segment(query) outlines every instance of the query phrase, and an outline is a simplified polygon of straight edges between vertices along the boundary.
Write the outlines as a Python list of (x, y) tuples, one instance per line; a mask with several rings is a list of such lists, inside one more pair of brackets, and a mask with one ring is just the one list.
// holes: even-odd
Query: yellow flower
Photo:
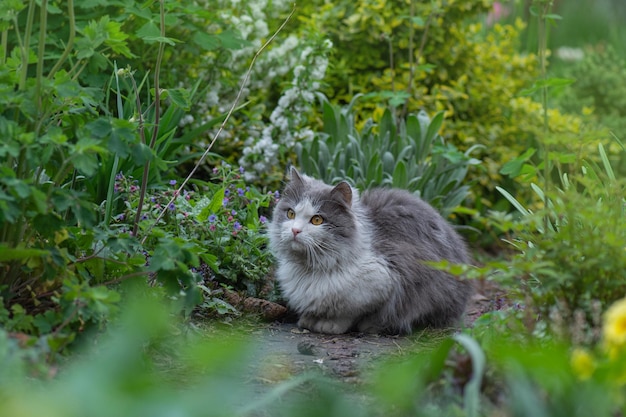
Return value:
[(603, 334), (605, 345), (613, 347), (624, 347), (626, 344), (626, 298), (625, 298), (616, 302), (608, 309), (604, 315)]
[(577, 376), (582, 380), (589, 379), (595, 370), (596, 366), (595, 362), (593, 358), (588, 351), (581, 348), (575, 348), (572, 353), (570, 361), (572, 368)]

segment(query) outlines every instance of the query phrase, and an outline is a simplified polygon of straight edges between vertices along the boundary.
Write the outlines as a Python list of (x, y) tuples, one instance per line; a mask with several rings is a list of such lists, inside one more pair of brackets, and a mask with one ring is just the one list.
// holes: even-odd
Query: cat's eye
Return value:
[(319, 215), (314, 215), (310, 220), (312, 224), (317, 226), (322, 224), (324, 222), (323, 218)]
[(294, 210), (290, 209), (288, 209), (287, 212), (287, 218), (289, 219), (293, 219), (295, 218), (295, 214)]

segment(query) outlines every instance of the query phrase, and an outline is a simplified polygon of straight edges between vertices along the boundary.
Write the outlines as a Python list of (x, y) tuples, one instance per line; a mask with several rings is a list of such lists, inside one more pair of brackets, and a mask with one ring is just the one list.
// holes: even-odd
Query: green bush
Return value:
[[(164, 233), (151, 235), (144, 246), (137, 233), (143, 204), (136, 203), (137, 220), (130, 219), (126, 229), (110, 225), (128, 210), (115, 191), (117, 174), (122, 171), (138, 180), (135, 195), (145, 198), (147, 189), (160, 186), (166, 173), (175, 165), (194, 155), (188, 148), (201, 134), (216, 123), (214, 118), (186, 134), (179, 134), (179, 125), (199, 86), (163, 88), (158, 77), (166, 50), (177, 43), (160, 32), (170, 30), (153, 22), (164, 21), (172, 31), (195, 28), (191, 18), (181, 11), (191, 11), (177, 3), (161, 3), (163, 10), (135, 7), (134, 2), (122, 2), (93, 14), (93, 8), (69, 1), (62, 10), (47, 2), (23, 4), (9, 1), (0, 13), (0, 28), (3, 44), (0, 52), (0, 100), (0, 216), (0, 320), (7, 329), (35, 335), (53, 352), (61, 351), (79, 335), (91, 327), (100, 328), (115, 311), (121, 297), (119, 292), (106, 286), (135, 278), (144, 279), (151, 274), (170, 291), (170, 295), (185, 300), (187, 309), (199, 302), (198, 275), (192, 268), (200, 265), (198, 245)], [(194, 43), (214, 40), (214, 50), (242, 48), (235, 31), (212, 33)], [(134, 53), (141, 50), (141, 46), (154, 50), (154, 68), (144, 68)], [(144, 25), (131, 35), (124, 30), (135, 22)], [(154, 78), (137, 71), (134, 64), (145, 71), (154, 70)], [(146, 256), (160, 260), (146, 266)]]
[[(587, 47), (584, 51), (585, 55), (581, 61), (570, 63), (561, 70), (565, 76), (576, 80), (572, 86), (564, 90), (555, 102), (566, 112), (588, 115), (585, 119), (613, 132), (618, 138), (626, 138), (626, 60), (619, 56), (612, 46)], [(626, 160), (622, 158), (617, 164), (616, 168), (619, 174), (624, 174), (626, 170)]]
[[(481, 211), (488, 209), (505, 210), (506, 202), (495, 190), (494, 186), (499, 183), (514, 192), (525, 192), (523, 187), (499, 173), (502, 165), (532, 147), (536, 148), (543, 134), (541, 104), (529, 97), (521, 96), (521, 92), (532, 85), (539, 74), (536, 54), (520, 52), (520, 33), (526, 25), (519, 20), (510, 25), (497, 24), (488, 28), (481, 23), (494, 1), (488, 0), (470, 0), (419, 2), (409, 1), (378, 1), (375, 7), (369, 1), (348, 1), (330, 2), (317, 0), (302, 7), (302, 26), (328, 34), (334, 45), (333, 60), (325, 80), (327, 86), (323, 91), (332, 103), (349, 103), (354, 95), (360, 93), (366, 96), (355, 105), (358, 127), (369, 119), (379, 120), (387, 109), (392, 108), (400, 117), (423, 110), (431, 114), (446, 111), (444, 138), (463, 152), (477, 145), (483, 145), (474, 156), (484, 163), (468, 177), (477, 181), (474, 206)], [(583, 131), (579, 117), (550, 110), (551, 140), (572, 147), (573, 154), (580, 152), (578, 145)]]
[(585, 332), (597, 326), (599, 314), (598, 302), (601, 310), (624, 295), (626, 291), (626, 280), (623, 273), (626, 267), (626, 219), (624, 215), (626, 182), (616, 177), (603, 146), (599, 146), (601, 166), (591, 161), (583, 161), (580, 174), (571, 176), (564, 173), (559, 188), (547, 191), (533, 183), (531, 187), (536, 193), (540, 201), (547, 201), (543, 208), (535, 212), (529, 210), (505, 190), (500, 190), (522, 214), (523, 229), (517, 231), (513, 243), (518, 252), (511, 262), (509, 271), (504, 274), (513, 279), (507, 282), (522, 292), (525, 299), (532, 301), (532, 307), (542, 319), (550, 322), (557, 327), (555, 331), (569, 333), (577, 320), (589, 325), (577, 331)]
[[(270, 205), (277, 197), (271, 192), (264, 194), (243, 180), (244, 168), (235, 169), (224, 162), (213, 169), (211, 182), (193, 180), (193, 187), (178, 194), (177, 181), (173, 179), (148, 193), (143, 207), (139, 229), (141, 234), (148, 234), (149, 238), (144, 243), (148, 264), (162, 282), (173, 286), (172, 291), (177, 289), (176, 279), (165, 279), (168, 272), (178, 273), (172, 264), (178, 262), (176, 255), (180, 247), (188, 247), (194, 255), (188, 262), (207, 283), (211, 281), (229, 286), (253, 296), (258, 296), (264, 288), (271, 263), (271, 257), (267, 248), (267, 239), (263, 232)], [(139, 188), (135, 179), (118, 172), (115, 186), (117, 198), (122, 201), (124, 208), (116, 217), (113, 227), (123, 233), (128, 232), (132, 227), (139, 203)]]
[(470, 156), (473, 148), (463, 153), (451, 144), (447, 144), (438, 133), (443, 122), (443, 113), (438, 113), (431, 121), (425, 112), (409, 116), (405, 120), (398, 120), (388, 110), (378, 123), (369, 120), (361, 130), (357, 130), (355, 113), (352, 105), (345, 107), (334, 106), (323, 99), (324, 127), (311, 141), (299, 142), (296, 146), (299, 166), (308, 174), (330, 183), (346, 179), (358, 188), (365, 189), (377, 186), (392, 186), (409, 190), (434, 206), (445, 216), (449, 216), (467, 197), (469, 189), (466, 179), (469, 168), (481, 162)]

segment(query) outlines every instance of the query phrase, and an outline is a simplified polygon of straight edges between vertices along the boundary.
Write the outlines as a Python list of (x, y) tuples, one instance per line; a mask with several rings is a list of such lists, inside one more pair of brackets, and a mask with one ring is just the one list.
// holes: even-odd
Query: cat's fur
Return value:
[[(454, 263), (470, 263), (464, 241), (442, 217), (428, 204), (406, 191), (395, 189), (377, 189), (366, 191), (360, 198), (358, 191), (343, 182), (334, 187), (301, 174), (292, 168), (291, 179), (275, 209), (269, 228), (270, 246), (277, 260), (276, 277), (289, 304), (300, 316), (298, 325), (315, 332), (338, 334), (353, 330), (371, 333), (410, 333), (415, 327), (444, 327), (454, 325), (462, 315), (471, 290), (470, 285), (442, 271), (429, 268), (421, 261), (439, 261), (444, 259)], [(311, 218), (321, 216), (324, 223), (314, 226)]]

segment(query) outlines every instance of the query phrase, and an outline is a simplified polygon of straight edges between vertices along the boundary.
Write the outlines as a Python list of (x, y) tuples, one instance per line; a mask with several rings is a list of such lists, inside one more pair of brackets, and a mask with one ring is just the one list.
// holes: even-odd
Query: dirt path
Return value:
[[(313, 333), (298, 328), (295, 323), (278, 321), (258, 331), (258, 357), (256, 374), (260, 383), (273, 384), (310, 370), (320, 370), (323, 374), (346, 382), (357, 383), (361, 381), (362, 371), (372, 366), (376, 360), (402, 353), (407, 349), (413, 350), (424, 334), (419, 333), (408, 336), (387, 336), (352, 333), (340, 335), (329, 335)], [(479, 287), (466, 309), (465, 324), (469, 326), (484, 313), (498, 308), (503, 297), (503, 293), (494, 287)]]
[(409, 338), (394, 336), (383, 336), (354, 333), (339, 335), (330, 335), (311, 333), (306, 330), (301, 330), (293, 323), (274, 323), (260, 333), (262, 340), (259, 344), (259, 353), (258, 377), (261, 382), (272, 384), (309, 370), (319, 370), (325, 375), (338, 378), (346, 382), (360, 382), (361, 370), (369, 365), (378, 357), (402, 352), (411, 342)]

